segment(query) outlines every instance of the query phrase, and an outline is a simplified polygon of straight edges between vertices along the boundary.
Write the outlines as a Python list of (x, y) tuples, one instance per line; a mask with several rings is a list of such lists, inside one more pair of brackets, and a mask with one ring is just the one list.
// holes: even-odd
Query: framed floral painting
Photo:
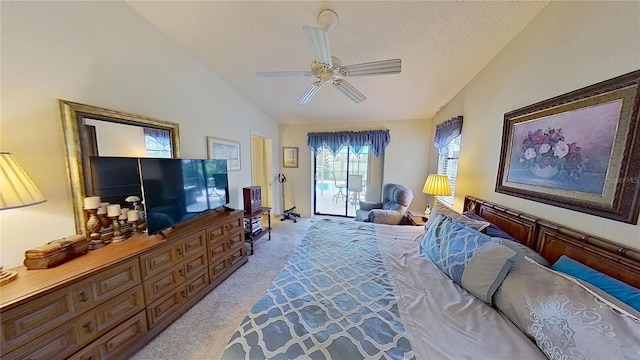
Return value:
[(639, 103), (640, 99), (640, 70), (581, 89), (507, 113), (504, 117), (501, 153), (495, 192), (503, 193), (629, 223), (636, 223), (640, 206), (640, 133)]

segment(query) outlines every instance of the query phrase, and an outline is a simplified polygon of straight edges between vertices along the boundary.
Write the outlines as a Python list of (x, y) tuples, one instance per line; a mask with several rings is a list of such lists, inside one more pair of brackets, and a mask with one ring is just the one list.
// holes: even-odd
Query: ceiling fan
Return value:
[(366, 96), (350, 84), (344, 78), (348, 77), (396, 74), (401, 72), (401, 59), (393, 59), (343, 66), (339, 59), (331, 55), (328, 32), (337, 25), (337, 15), (334, 11), (326, 9), (319, 14), (318, 21), (319, 27), (303, 26), (305, 36), (314, 56), (310, 71), (288, 71), (258, 72), (257, 77), (269, 77), (312, 76), (319, 79), (310, 85), (298, 101), (299, 104), (307, 104), (324, 83), (332, 82), (333, 87), (339, 90), (355, 102), (359, 103), (365, 100)]

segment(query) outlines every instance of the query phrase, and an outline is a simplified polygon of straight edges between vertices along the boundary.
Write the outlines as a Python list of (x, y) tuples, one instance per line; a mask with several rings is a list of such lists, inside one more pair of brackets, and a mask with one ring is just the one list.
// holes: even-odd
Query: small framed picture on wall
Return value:
[(298, 147), (283, 147), (283, 167), (288, 168), (298, 168)]

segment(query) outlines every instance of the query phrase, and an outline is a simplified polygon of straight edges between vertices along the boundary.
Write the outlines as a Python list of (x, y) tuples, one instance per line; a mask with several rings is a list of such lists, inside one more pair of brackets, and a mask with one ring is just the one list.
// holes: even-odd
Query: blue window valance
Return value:
[(366, 145), (368, 146), (376, 157), (383, 153), (390, 140), (390, 130), (369, 130), (367, 131), (352, 131), (330, 132), (314, 132), (308, 133), (308, 137), (307, 144), (313, 152), (319, 151), (322, 146), (327, 146), (334, 154), (343, 146), (349, 146), (353, 148), (356, 153), (360, 153)]
[(447, 153), (447, 147), (450, 142), (455, 138), (460, 135), (463, 123), (463, 116), (457, 116), (441, 123), (436, 126), (436, 131), (434, 141), (434, 147), (439, 150), (439, 155), (443, 155)]

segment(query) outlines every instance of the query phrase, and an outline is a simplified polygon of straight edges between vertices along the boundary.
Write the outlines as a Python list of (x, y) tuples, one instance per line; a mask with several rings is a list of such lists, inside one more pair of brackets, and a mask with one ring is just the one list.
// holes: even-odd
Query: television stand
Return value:
[[(271, 241), (271, 215), (270, 217), (271, 207), (263, 207), (251, 213), (244, 212), (245, 234), (245, 243), (249, 243), (251, 247), (251, 253), (248, 255), (252, 255), (254, 251), (254, 242), (266, 235), (268, 235), (268, 240)], [(262, 227), (260, 223), (262, 219), (266, 214), (268, 223), (267, 227)]]

